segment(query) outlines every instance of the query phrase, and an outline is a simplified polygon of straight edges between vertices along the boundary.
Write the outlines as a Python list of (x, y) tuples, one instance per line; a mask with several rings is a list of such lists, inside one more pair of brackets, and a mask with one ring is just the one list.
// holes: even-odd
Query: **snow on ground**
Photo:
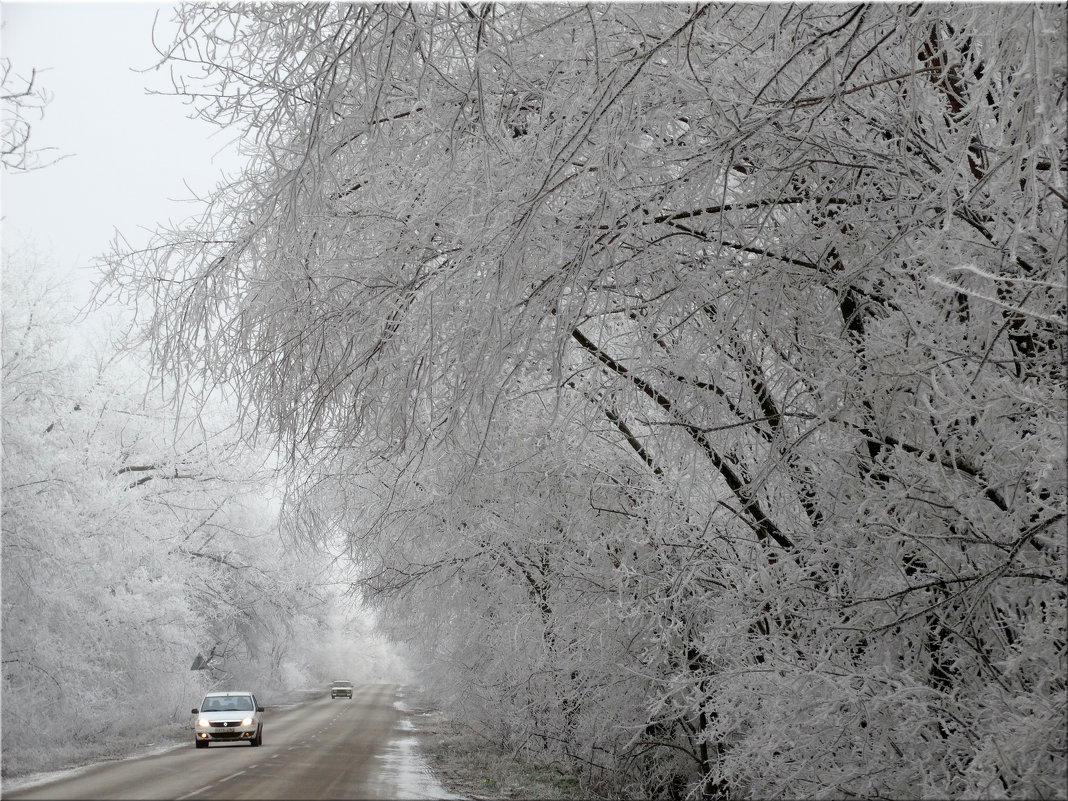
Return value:
[(464, 801), (467, 797), (450, 793), (441, 786), (434, 774), (422, 758), (418, 749), (418, 737), (408, 736), (395, 739), (389, 744), (387, 753), (378, 757), (384, 764), (383, 768), (395, 784), (398, 798), (411, 799), (440, 799), (444, 801)]
[[(414, 799), (442, 799), (442, 801), (464, 801), (467, 797), (449, 793), (441, 785), (433, 772), (422, 758), (419, 749), (419, 738), (413, 734), (417, 729), (410, 717), (403, 717), (397, 726), (406, 735), (392, 739), (388, 746), (387, 753), (378, 757), (384, 764), (384, 769), (388, 771), (395, 784), (399, 798)], [(400, 700), (395, 700), (393, 705), (395, 709), (407, 715), (417, 713)]]
[(558, 801), (588, 801), (593, 795), (581, 788), (576, 777), (564, 774), (554, 767), (536, 766), (518, 761), (514, 753), (499, 746), (482, 734), (447, 717), (430, 698), (411, 688), (405, 688), (393, 706), (406, 715), (402, 727), (402, 731), (411, 731), (412, 749), (417, 759), (423, 763), (441, 789), (442, 794), (431, 797), (446, 799), (464, 799), (468, 801), (507, 801), (511, 799), (554, 799)]

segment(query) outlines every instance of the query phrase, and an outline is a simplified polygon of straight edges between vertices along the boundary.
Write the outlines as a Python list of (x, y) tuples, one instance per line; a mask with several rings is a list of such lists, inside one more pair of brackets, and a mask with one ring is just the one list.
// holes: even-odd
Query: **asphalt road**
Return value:
[(245, 743), (212, 744), (208, 749), (195, 749), (191, 727), (188, 745), (159, 754), (93, 766), (68, 778), (3, 794), (5, 799), (193, 799), (398, 799), (445, 797), (430, 777), (411, 776), (411, 758), (404, 753), (413, 742), (404, 733), (404, 713), (394, 704), (398, 687), (391, 684), (356, 685), (353, 700), (322, 698), (295, 707), (265, 711), (262, 747), (254, 748)]

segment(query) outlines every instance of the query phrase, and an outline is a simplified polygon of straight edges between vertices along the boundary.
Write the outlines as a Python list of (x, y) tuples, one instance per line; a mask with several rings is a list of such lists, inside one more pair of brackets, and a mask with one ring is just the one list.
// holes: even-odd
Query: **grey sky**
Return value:
[(145, 89), (170, 90), (167, 71), (134, 72), (155, 66), (159, 59), (151, 42), (153, 19), (158, 11), (157, 39), (168, 42), (172, 6), (143, 3), (76, 3), (4, 2), (0, 8), (3, 21), (2, 50), (18, 73), (26, 75), (36, 66), (41, 84), (54, 96), (42, 119), (34, 120), (31, 143), (70, 156), (54, 165), (25, 174), (3, 174), (3, 235), (6, 249), (30, 242), (63, 273), (75, 269), (78, 283), (89, 287), (91, 259), (106, 252), (117, 228), (135, 245), (144, 244), (156, 223), (184, 220), (196, 210), (188, 201), (195, 192), (206, 194), (217, 184), (223, 170), (233, 172), (236, 165), (231, 135), (189, 118), (190, 109), (178, 98), (147, 95)]

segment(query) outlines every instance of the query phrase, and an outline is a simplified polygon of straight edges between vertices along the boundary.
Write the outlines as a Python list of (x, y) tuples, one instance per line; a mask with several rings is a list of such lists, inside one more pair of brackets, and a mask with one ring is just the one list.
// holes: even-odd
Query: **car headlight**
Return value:
[(211, 723), (208, 719), (204, 718), (197, 719), (197, 726), (202, 727), (210, 727)]
[(247, 717), (242, 720), (241, 726), (249, 726), (253, 724), (253, 718), (251, 717)]

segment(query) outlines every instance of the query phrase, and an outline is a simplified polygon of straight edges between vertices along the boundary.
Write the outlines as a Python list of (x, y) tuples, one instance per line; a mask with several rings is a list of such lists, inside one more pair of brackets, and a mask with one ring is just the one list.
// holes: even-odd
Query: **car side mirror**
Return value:
[(257, 706), (256, 709), (257, 712), (264, 712), (265, 710), (263, 706)]
[(199, 712), (200, 711), (196, 708), (194, 708), (191, 710), (192, 714), (198, 714)]

